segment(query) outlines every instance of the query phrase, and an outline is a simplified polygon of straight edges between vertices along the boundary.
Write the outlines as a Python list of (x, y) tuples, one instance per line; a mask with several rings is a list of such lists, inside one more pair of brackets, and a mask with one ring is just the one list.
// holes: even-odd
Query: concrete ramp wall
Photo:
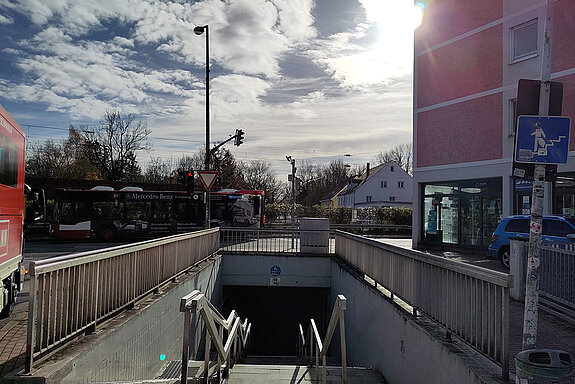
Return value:
[[(387, 297), (364, 280), (363, 275), (353, 271), (344, 264), (333, 261), (331, 277), (332, 284), (330, 301), (334, 303), (338, 294), (343, 294), (347, 299), (345, 319), (348, 366), (372, 367), (382, 373), (390, 384), (479, 384), (504, 383), (500, 378), (501, 369), (485, 357), (462, 342), (449, 342), (445, 340), (445, 331), (434, 323), (422, 317), (416, 318), (405, 309), (396, 304), (392, 304)], [(330, 350), (339, 355), (340, 342), (337, 331)]]

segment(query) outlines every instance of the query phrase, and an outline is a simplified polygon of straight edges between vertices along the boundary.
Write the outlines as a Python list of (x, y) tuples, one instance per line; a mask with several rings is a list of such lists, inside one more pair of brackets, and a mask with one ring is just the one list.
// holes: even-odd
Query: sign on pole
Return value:
[(569, 148), (570, 131), (571, 121), (570, 117), (540, 116), (519, 116), (518, 120), (516, 145), (515, 152), (515, 161), (519, 163), (552, 164), (563, 164), (567, 163)]
[(196, 171), (199, 176), (201, 181), (205, 188), (205, 189), (209, 191), (214, 183), (219, 172), (215, 171)]

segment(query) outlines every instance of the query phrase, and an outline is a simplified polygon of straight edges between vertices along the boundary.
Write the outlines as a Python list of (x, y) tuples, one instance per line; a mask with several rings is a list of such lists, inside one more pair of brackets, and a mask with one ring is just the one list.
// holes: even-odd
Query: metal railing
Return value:
[[(345, 331), (344, 312), (346, 309), (346, 298), (342, 295), (338, 295), (334, 306), (332, 312), (329, 324), (323, 342), (321, 339), (314, 319), (310, 320), (307, 336), (309, 343), (306, 343), (306, 339), (301, 323), (298, 328), (299, 334), (299, 340), (298, 351), (301, 358), (309, 355), (310, 361), (310, 365), (313, 365), (313, 359), (315, 355), (315, 366), (319, 367), (319, 358), (322, 357), (322, 383), (326, 384), (327, 376), (327, 353), (338, 322), (339, 324), (341, 347), (342, 379), (343, 383), (347, 384), (347, 361)], [(316, 372), (316, 382), (319, 382), (319, 369)]]
[(336, 254), (351, 264), (414, 308), (415, 314), (419, 311), (445, 328), (449, 337), (454, 334), (490, 358), (502, 367), (502, 377), (507, 380), (509, 376), (509, 291), (512, 279), (506, 274), (408, 249), (403, 249), (359, 236), (337, 231), (336, 237)]
[[(540, 260), (541, 262), (539, 272), (540, 276), (539, 287), (540, 300), (547, 310), (566, 320), (573, 322), (575, 321), (575, 244), (558, 244), (542, 243), (541, 248)], [(524, 276), (526, 273), (526, 263), (524, 263), (525, 270)]]
[(126, 308), (133, 306), (135, 301), (152, 292), (202, 260), (216, 253), (219, 248), (219, 230), (208, 230), (147, 241), (135, 244), (69, 255), (36, 261), (31, 261), (29, 266), (30, 284), (25, 372), (31, 372), (34, 360), (44, 355), (79, 334), (95, 329), (97, 323)]
[(254, 229), (232, 228), (220, 228), (221, 251), (226, 252), (231, 252), (284, 253), (334, 253), (334, 248), (335, 244), (334, 239), (335, 234), (319, 230), (301, 230), (293, 231), (285, 229), (273, 230), (275, 229)]
[[(200, 291), (195, 290), (180, 300), (180, 312), (184, 312), (184, 324), (181, 383), (187, 383), (188, 369), (191, 313), (199, 313), (203, 319), (206, 327), (205, 355), (203, 371), (203, 376), (205, 384), (209, 383), (210, 373), (209, 369), (211, 345), (215, 347), (218, 357), (216, 373), (218, 382), (229, 377), (229, 372), (238, 357), (244, 353), (248, 342), (251, 329), (251, 325), (247, 319), (242, 323), (236, 312), (232, 311), (226, 320)], [(227, 332), (227, 340), (224, 339), (224, 331)]]

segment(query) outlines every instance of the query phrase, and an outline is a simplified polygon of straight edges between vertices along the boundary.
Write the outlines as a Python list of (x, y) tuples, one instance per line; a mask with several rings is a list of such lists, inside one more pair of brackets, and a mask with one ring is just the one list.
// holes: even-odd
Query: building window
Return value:
[(516, 122), (515, 115), (516, 115), (517, 105), (517, 99), (510, 99), (509, 102), (509, 113), (508, 136), (512, 138), (515, 134), (516, 126), (515, 127)]
[(372, 200), (372, 196), (366, 196), (366, 202), (371, 202)]
[(390, 202), (394, 202), (395, 200), (395, 196), (390, 196), (389, 199)]
[(381, 181), (381, 188), (387, 188), (387, 182), (385, 181)]
[(398, 187), (399, 189), (403, 189), (404, 187), (404, 181), (398, 181)]
[(394, 172), (394, 166), (390, 166), (390, 172)]
[(530, 21), (511, 28), (511, 63), (514, 63), (538, 56), (538, 23), (536, 19)]

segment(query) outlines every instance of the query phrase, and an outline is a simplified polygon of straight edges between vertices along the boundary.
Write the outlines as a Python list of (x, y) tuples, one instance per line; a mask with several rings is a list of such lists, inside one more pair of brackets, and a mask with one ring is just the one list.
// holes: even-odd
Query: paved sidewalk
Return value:
[(14, 371), (23, 369), (25, 365), (25, 356), (28, 310), (28, 297), (27, 293), (22, 293), (18, 295), (17, 302), (9, 319), (0, 320), (0, 378), (5, 376)]

